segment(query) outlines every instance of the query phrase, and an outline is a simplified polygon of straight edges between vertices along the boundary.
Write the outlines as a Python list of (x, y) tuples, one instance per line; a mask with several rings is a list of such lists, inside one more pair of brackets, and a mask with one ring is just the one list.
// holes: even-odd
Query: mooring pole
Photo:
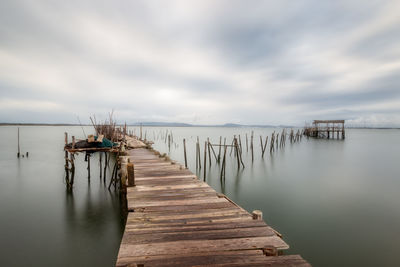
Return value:
[(187, 165), (187, 161), (186, 146), (186, 141), (187, 140), (183, 139), (184, 150), (184, 154), (185, 166), (186, 170), (188, 168)]
[(65, 132), (65, 148), (64, 146), (65, 154), (65, 165), (66, 181), (67, 185), (69, 186), (70, 181), (69, 178), (69, 168), (68, 151), (66, 150), (66, 146), (68, 143), (68, 134), (69, 133)]
[(207, 151), (207, 141), (205, 141), (204, 152), (204, 176), (203, 178), (205, 182), (206, 180), (206, 169), (207, 161), (206, 163)]
[(19, 139), (20, 141), (19, 127), (18, 128), (17, 133), (18, 147), (17, 157), (19, 158), (20, 156), (20, 143)]

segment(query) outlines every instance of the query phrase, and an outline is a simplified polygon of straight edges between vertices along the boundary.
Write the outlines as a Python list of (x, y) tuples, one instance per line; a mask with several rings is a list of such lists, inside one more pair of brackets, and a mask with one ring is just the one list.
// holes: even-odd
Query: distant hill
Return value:
[[(168, 122), (136, 122), (128, 125), (135, 126), (141, 126), (139, 125), (146, 126), (151, 126), (172, 127), (230, 127), (234, 128), (245, 127), (260, 127), (273, 128), (278, 126), (268, 125), (247, 125), (231, 123), (227, 123), (218, 125), (219, 124), (202, 125), (190, 124), (186, 123)], [(285, 126), (289, 128), (293, 126)]]
[(139, 123), (134, 123), (129, 125), (136, 126), (141, 126), (139, 125), (146, 126), (161, 126), (178, 127), (192, 127), (193, 125), (185, 123), (169, 122), (137, 122)]

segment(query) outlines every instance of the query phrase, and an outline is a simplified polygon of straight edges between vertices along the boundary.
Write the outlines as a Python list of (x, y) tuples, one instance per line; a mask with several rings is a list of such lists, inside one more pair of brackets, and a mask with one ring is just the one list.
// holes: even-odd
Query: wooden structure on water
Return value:
[(334, 138), (339, 139), (345, 139), (345, 130), (344, 125), (345, 121), (343, 120), (314, 120), (312, 126), (310, 127), (305, 127), (304, 132), (305, 135), (311, 137), (319, 138), (336, 139)]
[(127, 202), (129, 213), (116, 264), (118, 266), (252, 266), (311, 266), (298, 255), (283, 256), (281, 252), (289, 247), (283, 240), (280, 234), (266, 224), (262, 219), (262, 213), (256, 210), (251, 215), (223, 194), (219, 194), (183, 166), (159, 156), (158, 152), (143, 148), (127, 150), (127, 155), (120, 157), (122, 176), (128, 175)]

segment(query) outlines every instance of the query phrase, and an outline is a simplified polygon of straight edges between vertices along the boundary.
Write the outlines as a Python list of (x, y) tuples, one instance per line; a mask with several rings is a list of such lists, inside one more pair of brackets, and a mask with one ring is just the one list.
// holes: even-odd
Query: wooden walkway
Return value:
[(223, 195), (219, 194), (208, 185), (200, 180), (192, 173), (179, 164), (175, 164), (158, 156), (148, 149), (134, 149), (127, 152), (135, 167), (135, 186), (127, 188), (127, 198), (129, 212), (124, 235), (122, 240), (116, 265), (121, 266), (311, 266), (298, 255), (278, 256), (278, 251), (287, 249), (288, 245), (281, 239), (275, 231), (261, 220), (256, 220), (246, 211)]

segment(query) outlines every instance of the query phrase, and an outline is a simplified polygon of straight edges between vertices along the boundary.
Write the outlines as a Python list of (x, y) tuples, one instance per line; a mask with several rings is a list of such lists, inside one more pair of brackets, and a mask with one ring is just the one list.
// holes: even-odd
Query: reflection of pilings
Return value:
[(99, 174), (100, 172), (100, 181), (102, 177), (102, 154), (100, 151), (99, 159), (99, 163), (100, 169)]
[(252, 163), (254, 160), (254, 152), (253, 141), (254, 133), (252, 130), (251, 135), (251, 142), (250, 147), (251, 145), (251, 149)]

